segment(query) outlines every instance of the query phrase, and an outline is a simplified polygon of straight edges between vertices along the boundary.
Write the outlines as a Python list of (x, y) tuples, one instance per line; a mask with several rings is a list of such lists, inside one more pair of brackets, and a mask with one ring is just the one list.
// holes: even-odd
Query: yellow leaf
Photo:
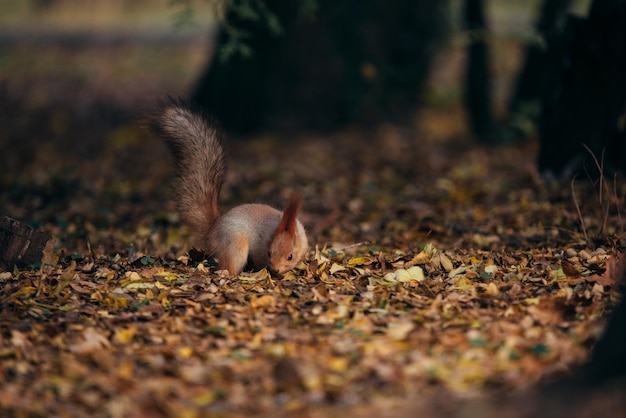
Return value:
[(425, 253), (431, 255), (436, 254), (438, 251), (436, 247), (431, 243), (428, 243), (424, 246), (423, 251)]
[(215, 401), (216, 397), (213, 391), (208, 391), (203, 393), (202, 393), (193, 398), (193, 401), (196, 406), (203, 407), (207, 406), (211, 404)]
[(396, 280), (399, 282), (407, 282), (411, 280), (411, 278), (410, 274), (407, 270), (403, 269), (400, 269), (396, 271), (394, 275)]
[(134, 372), (134, 365), (132, 361), (123, 361), (120, 365), (117, 370), (117, 375), (122, 379), (126, 380), (130, 380), (133, 378)]
[(464, 291), (469, 290), (473, 290), (474, 288), (474, 283), (470, 280), (467, 278), (463, 276), (454, 279), (454, 283), (455, 285), (451, 288), (454, 290), (460, 290)]
[(432, 257), (432, 253), (428, 253), (425, 251), (421, 251), (421, 252), (414, 256), (412, 260), (411, 261), (406, 264), (408, 265), (423, 264), (427, 264), (430, 261)]
[(116, 272), (107, 268), (100, 268), (95, 274), (94, 276), (96, 279), (103, 278), (108, 282), (109, 281), (115, 278)]
[(337, 272), (346, 270), (347, 269), (343, 266), (337, 263), (332, 263), (330, 270), (330, 274), (333, 274)]
[(156, 288), (162, 290), (169, 289), (169, 286), (166, 285), (160, 282), (155, 282), (154, 285)]
[(128, 306), (130, 301), (129, 299), (122, 297), (121, 298), (117, 298), (115, 299), (115, 303), (116, 307), (120, 308), (124, 308)]
[(386, 273), (383, 278), (384, 281), (390, 283), (396, 283), (396, 273), (394, 272), (389, 272), (391, 273)]
[(340, 357), (332, 357), (326, 361), (328, 362), (326, 363), (330, 370), (337, 372), (343, 372), (348, 368), (349, 364), (348, 360), (346, 358)]
[(191, 347), (185, 346), (187, 347), (181, 347), (178, 351), (179, 356), (183, 358), (189, 358), (193, 354), (193, 350)]
[(124, 286), (123, 287), (127, 290), (132, 291), (142, 289), (150, 289), (155, 287), (155, 283), (139, 282), (131, 282)]
[(409, 277), (413, 280), (420, 282), (424, 280), (424, 273), (422, 268), (418, 266), (414, 266), (407, 269), (408, 274), (409, 272)]
[(113, 336), (114, 341), (120, 344), (126, 344), (130, 342), (133, 338), (136, 333), (136, 328), (134, 327), (130, 327), (128, 328), (122, 329), (115, 332), (114, 337)]
[(468, 270), (472, 268), (472, 266), (461, 266), (457, 268), (452, 270), (448, 273), (448, 277), (451, 278), (453, 278), (459, 275), (464, 273)]
[(384, 277), (374, 276), (372, 276), (368, 277), (369, 286), (373, 287), (378, 285), (381, 286), (392, 286), (396, 284), (397, 284), (397, 280), (395, 278), (395, 273), (387, 273)]
[(175, 273), (167, 271), (162, 271), (157, 273), (154, 276), (163, 278), (169, 281), (174, 281), (178, 279), (180, 277)]
[(486, 294), (490, 296), (494, 297), (499, 295), (499, 290), (497, 286), (494, 282), (490, 282), (487, 286), (486, 290)]
[(560, 289), (556, 292), (556, 297), (565, 298), (566, 300), (570, 300), (574, 295), (574, 292), (572, 288), (568, 286), (565, 287)]
[(346, 267), (350, 268), (365, 264), (371, 261), (371, 258), (363, 256), (359, 257), (355, 257), (349, 260)]
[(124, 278), (127, 281), (140, 281), (142, 280), (140, 275), (137, 272), (133, 271), (129, 271), (125, 273)]
[(564, 273), (562, 268), (557, 269), (559, 270), (555, 270), (551, 271), (549, 275), (551, 280), (563, 280), (567, 278), (566, 274)]
[(36, 292), (36, 288), (32, 286), (24, 286), (16, 291), (16, 292), (10, 295), (10, 299), (16, 298), (23, 295), (30, 295), (35, 293)]
[(264, 268), (253, 274), (253, 280), (271, 280), (271, 275), (267, 268)]
[(539, 304), (539, 298), (527, 298), (521, 301), (523, 302), (523, 303), (529, 306), (531, 305), (535, 305)]
[(271, 307), (275, 306), (276, 302), (276, 299), (271, 295), (264, 295), (262, 296), (252, 300), (249, 304), (254, 308), (271, 306)]

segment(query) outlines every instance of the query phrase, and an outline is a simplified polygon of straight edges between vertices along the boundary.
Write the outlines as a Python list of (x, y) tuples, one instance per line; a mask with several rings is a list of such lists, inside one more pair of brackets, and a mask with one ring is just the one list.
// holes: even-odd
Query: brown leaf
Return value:
[(268, 307), (274, 307), (276, 304), (276, 300), (274, 296), (270, 295), (264, 295), (254, 299), (250, 302), (250, 304), (253, 308)]
[(557, 325), (563, 321), (563, 306), (554, 299), (547, 297), (542, 297), (537, 305), (533, 305), (527, 308), (527, 310), (534, 319), (542, 325)]
[(618, 283), (622, 283), (626, 282), (626, 256), (622, 255), (619, 262), (612, 256), (606, 260), (606, 269), (604, 273), (600, 275), (596, 274), (587, 277), (587, 281), (594, 282), (602, 286), (612, 286)]
[(110, 343), (107, 337), (94, 328), (90, 327), (84, 330), (80, 338), (74, 343), (69, 346), (70, 351), (79, 354), (89, 354), (110, 347)]
[(573, 263), (566, 259), (563, 259), (561, 265), (562, 269), (566, 276), (575, 278), (580, 276), (580, 272)]
[(296, 361), (290, 357), (285, 356), (279, 359), (277, 363), (274, 366), (273, 374), (274, 378), (274, 382), (276, 386), (276, 390), (279, 392), (286, 392), (295, 390), (302, 387), (302, 382)]

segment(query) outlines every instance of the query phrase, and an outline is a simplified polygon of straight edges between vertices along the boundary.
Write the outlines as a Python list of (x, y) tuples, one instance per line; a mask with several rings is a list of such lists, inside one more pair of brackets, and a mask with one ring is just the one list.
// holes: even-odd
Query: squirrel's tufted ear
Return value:
[(283, 212), (282, 217), (276, 231), (277, 234), (282, 233), (287, 233), (290, 237), (294, 237), (296, 232), (296, 227), (297, 215), (302, 203), (302, 196), (298, 193), (293, 193), (290, 198)]

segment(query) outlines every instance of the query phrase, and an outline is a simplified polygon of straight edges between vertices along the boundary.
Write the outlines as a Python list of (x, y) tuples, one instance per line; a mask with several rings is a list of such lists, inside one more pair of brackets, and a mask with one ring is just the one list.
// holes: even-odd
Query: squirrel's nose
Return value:
[(272, 266), (269, 266), (268, 268), (270, 273), (272, 277), (281, 278), (283, 277), (283, 273), (279, 270)]

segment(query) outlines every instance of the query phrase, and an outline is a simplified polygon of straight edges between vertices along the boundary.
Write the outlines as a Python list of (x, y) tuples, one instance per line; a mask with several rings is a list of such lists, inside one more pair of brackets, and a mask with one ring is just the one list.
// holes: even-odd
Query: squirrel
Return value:
[(264, 204), (242, 204), (220, 215), (219, 194), (225, 178), (227, 167), (224, 146), (224, 135), (215, 119), (199, 110), (181, 101), (169, 97), (159, 102), (145, 119), (149, 129), (165, 141), (176, 165), (174, 187), (177, 206), (183, 220), (192, 230), (195, 236), (194, 243), (217, 259), (219, 269), (228, 271), (229, 275), (239, 275), (248, 264), (257, 270), (267, 267), (272, 274), (282, 275), (296, 266), (304, 257), (308, 249), (307, 237), (303, 226), (297, 217), (302, 201), (301, 195), (297, 193), (292, 194), (283, 212)]

